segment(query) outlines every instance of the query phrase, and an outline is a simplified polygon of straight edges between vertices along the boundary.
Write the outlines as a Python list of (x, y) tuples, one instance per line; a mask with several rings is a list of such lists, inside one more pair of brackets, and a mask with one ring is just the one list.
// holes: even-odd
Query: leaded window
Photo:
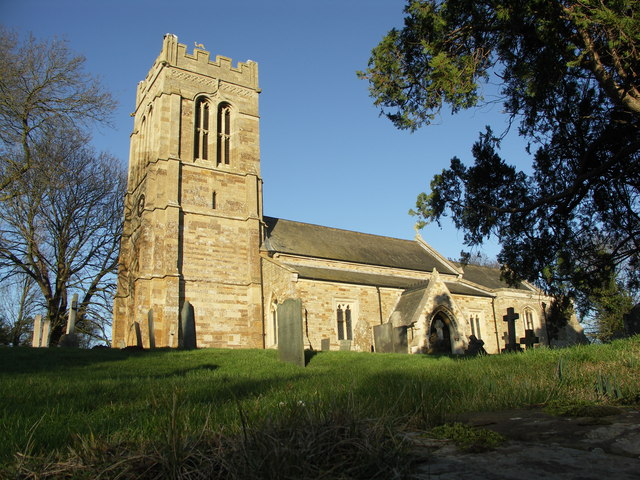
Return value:
[(201, 97), (196, 100), (195, 113), (195, 127), (194, 150), (194, 159), (207, 160), (208, 158), (209, 126), (209, 117), (210, 115), (209, 102), (205, 97)]
[(218, 107), (217, 130), (218, 143), (217, 146), (217, 165), (230, 165), (230, 150), (231, 128), (231, 108), (229, 104), (223, 103)]
[(336, 310), (337, 324), (337, 328), (338, 340), (352, 340), (353, 336), (352, 331), (352, 311), (350, 305), (346, 304), (338, 304)]

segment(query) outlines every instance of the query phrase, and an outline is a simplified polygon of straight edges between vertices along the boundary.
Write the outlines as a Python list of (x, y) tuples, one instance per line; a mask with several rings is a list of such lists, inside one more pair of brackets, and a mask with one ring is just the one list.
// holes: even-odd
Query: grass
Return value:
[[(101, 467), (105, 478), (116, 477), (113, 465), (119, 465), (121, 478), (318, 478), (337, 467), (342, 478), (374, 478), (377, 471), (381, 478), (391, 478), (402, 469), (401, 454), (406, 448), (397, 432), (408, 429), (423, 430), (455, 420), (460, 413), (543, 405), (562, 410), (572, 406), (638, 404), (640, 397), (640, 336), (606, 345), (589, 345), (560, 350), (540, 349), (518, 354), (463, 358), (345, 352), (322, 352), (313, 356), (305, 369), (278, 362), (276, 351), (211, 349), (191, 351), (159, 350), (134, 353), (116, 350), (0, 349), (0, 466), (17, 478), (56, 478), (65, 464), (74, 473), (67, 478), (93, 478)], [(615, 396), (598, 387), (604, 379), (615, 387)], [(282, 472), (285, 464), (293, 470)]]

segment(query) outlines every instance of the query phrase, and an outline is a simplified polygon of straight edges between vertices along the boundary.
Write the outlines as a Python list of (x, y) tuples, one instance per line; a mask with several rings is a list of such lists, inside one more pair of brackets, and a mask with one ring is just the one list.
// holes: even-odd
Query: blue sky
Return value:
[[(234, 63), (251, 59), (259, 63), (261, 132), (261, 165), (264, 184), (264, 213), (271, 216), (399, 238), (414, 238), (414, 219), (407, 214), (419, 193), (426, 190), (432, 177), (446, 167), (453, 155), (469, 162), (471, 145), (488, 123), (498, 132), (506, 125), (498, 105), (451, 116), (445, 113), (437, 124), (413, 133), (398, 130), (374, 108), (366, 82), (357, 78), (355, 71), (366, 68), (370, 52), (390, 28), (402, 26), (404, 2), (388, 0), (248, 0), (218, 1), (112, 0), (108, 2), (88, 0), (0, 0), (1, 24), (22, 34), (32, 33), (43, 40), (55, 36), (66, 38), (74, 51), (87, 57), (87, 71), (97, 75), (119, 101), (114, 130), (102, 129), (94, 134), (94, 145), (127, 162), (136, 84), (143, 79), (159, 52), (164, 33), (173, 33), (192, 51), (195, 42), (202, 43), (211, 54), (231, 57)], [(425, 240), (447, 257), (457, 258), (463, 247), (463, 235), (450, 225), (429, 225), (420, 232)], [(530, 162), (514, 134), (509, 135), (503, 145), (507, 158), (526, 164)], [(490, 243), (482, 249), (491, 256), (497, 252), (497, 245)]]

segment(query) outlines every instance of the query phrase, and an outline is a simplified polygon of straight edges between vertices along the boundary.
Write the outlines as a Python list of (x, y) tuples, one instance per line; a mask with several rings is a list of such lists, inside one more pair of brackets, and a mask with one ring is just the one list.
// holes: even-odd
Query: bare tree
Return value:
[(39, 308), (37, 287), (32, 278), (26, 275), (16, 275), (9, 281), (5, 280), (0, 288), (0, 344), (17, 346), (30, 344), (33, 327), (33, 320)]
[(93, 123), (108, 123), (115, 104), (110, 94), (106, 92), (96, 78), (84, 72), (85, 57), (72, 54), (65, 41), (55, 38), (49, 41), (38, 41), (31, 35), (21, 43), (15, 34), (0, 27), (0, 201), (8, 195), (7, 187), (26, 173), (32, 166), (34, 158), (34, 147), (52, 126), (70, 128), (81, 128)]
[(109, 322), (108, 306), (101, 305), (101, 300), (110, 299), (114, 286), (122, 224), (123, 201), (126, 184), (125, 170), (114, 157), (104, 154), (97, 155), (88, 145), (88, 138), (77, 131), (61, 127), (57, 129), (47, 127), (40, 141), (32, 146), (32, 168), (7, 186), (8, 195), (0, 205), (0, 265), (7, 275), (18, 273), (26, 274), (36, 283), (45, 301), (47, 315), (51, 323), (51, 341), (54, 345), (64, 331), (70, 296), (74, 292), (80, 294), (77, 327), (80, 333), (101, 338), (105, 337), (104, 324)]

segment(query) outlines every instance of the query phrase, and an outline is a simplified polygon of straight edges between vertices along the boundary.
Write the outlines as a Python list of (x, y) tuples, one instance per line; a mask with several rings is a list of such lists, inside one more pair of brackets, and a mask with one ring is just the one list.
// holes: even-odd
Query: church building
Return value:
[[(544, 313), (551, 300), (527, 283), (512, 288), (500, 279), (499, 269), (455, 263), (443, 257), (421, 238), (406, 240), (342, 230), (263, 215), (259, 138), (260, 133), (258, 66), (253, 60), (234, 66), (229, 58), (218, 56), (213, 61), (206, 50), (196, 47), (191, 54), (175, 35), (165, 35), (160, 54), (145, 79), (138, 84), (130, 151), (126, 206), (112, 329), (114, 348), (136, 344), (141, 337), (144, 346), (178, 347), (181, 309), (187, 300), (193, 307), (197, 347), (254, 348), (276, 348), (278, 344), (278, 305), (290, 298), (301, 299), (305, 347), (373, 351), (375, 326), (386, 324), (405, 328), (408, 353), (464, 353), (472, 337), (483, 341), (486, 352), (495, 353), (506, 347), (507, 323), (503, 319), (510, 307), (519, 315), (514, 328), (518, 340), (531, 330), (540, 344), (549, 344)], [(582, 330), (574, 320), (564, 334), (568, 341)], [(146, 321), (152, 309), (153, 323)]]

